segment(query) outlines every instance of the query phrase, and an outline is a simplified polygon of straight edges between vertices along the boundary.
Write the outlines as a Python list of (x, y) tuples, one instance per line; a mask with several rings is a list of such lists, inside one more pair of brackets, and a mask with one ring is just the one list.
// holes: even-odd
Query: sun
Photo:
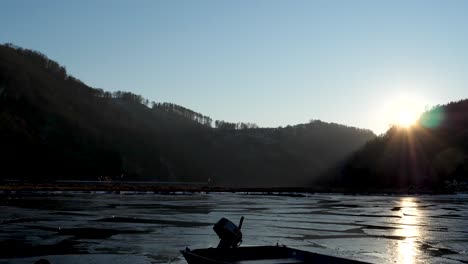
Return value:
[(396, 117), (395, 123), (400, 126), (403, 127), (409, 127), (415, 124), (418, 119), (420, 115), (421, 114), (414, 109), (408, 107), (404, 107), (399, 109), (397, 114)]
[(418, 120), (420, 116), (424, 110), (424, 105), (421, 100), (416, 99), (411, 97), (399, 97), (390, 104), (390, 117), (389, 117), (391, 124), (407, 128), (413, 126)]

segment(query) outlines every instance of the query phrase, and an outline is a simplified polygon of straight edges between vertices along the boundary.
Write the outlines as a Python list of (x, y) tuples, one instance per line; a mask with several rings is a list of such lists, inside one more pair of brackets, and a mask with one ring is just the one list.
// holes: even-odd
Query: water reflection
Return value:
[(402, 263), (409, 264), (415, 263), (418, 258), (419, 251), (416, 245), (416, 241), (420, 235), (420, 225), (419, 221), (420, 217), (420, 212), (418, 211), (417, 204), (415, 198), (409, 197), (400, 199), (401, 215), (401, 219), (399, 223), (401, 228), (397, 230), (398, 236), (406, 237), (405, 239), (398, 242), (398, 263)]

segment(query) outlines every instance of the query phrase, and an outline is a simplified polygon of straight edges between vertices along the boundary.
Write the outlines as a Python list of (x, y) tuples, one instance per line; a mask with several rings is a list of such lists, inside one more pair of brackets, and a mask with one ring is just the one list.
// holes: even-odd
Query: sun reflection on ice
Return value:
[(419, 225), (420, 213), (418, 212), (417, 205), (414, 198), (406, 197), (408, 198), (404, 198), (400, 201), (401, 213), (402, 218), (399, 223), (402, 229), (397, 230), (398, 235), (401, 236), (406, 237), (405, 239), (398, 242), (398, 263), (411, 264), (415, 263), (418, 255), (419, 251), (416, 245), (416, 241), (420, 234)]

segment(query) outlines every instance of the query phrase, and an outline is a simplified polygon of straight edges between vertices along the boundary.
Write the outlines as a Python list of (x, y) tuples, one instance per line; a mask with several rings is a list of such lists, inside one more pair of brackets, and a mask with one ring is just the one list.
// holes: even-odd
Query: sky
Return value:
[(314, 119), (371, 129), (378, 134), (385, 132), (392, 121), (389, 112), (394, 112), (402, 98), (407, 98), (421, 109), (468, 97), (468, 1), (457, 0), (441, 1), (401, 1), (327, 0), (321, 1), (279, 0), (196, 0), (179, 1), (137, 0), (55, 0), (0, 0), (0, 43), (12, 43), (28, 49), (38, 50), (67, 68), (69, 73), (91, 86), (111, 91), (121, 90), (134, 92), (156, 102), (173, 102), (217, 119), (235, 122), (254, 122), (261, 126), (274, 127), (305, 123)]

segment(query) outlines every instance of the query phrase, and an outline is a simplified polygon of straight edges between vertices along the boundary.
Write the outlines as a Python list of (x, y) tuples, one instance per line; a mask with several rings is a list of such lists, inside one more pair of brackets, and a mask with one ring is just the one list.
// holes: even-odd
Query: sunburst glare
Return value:
[(400, 97), (388, 103), (387, 118), (391, 125), (396, 125), (402, 127), (410, 127), (415, 124), (424, 110), (424, 105), (421, 100), (416, 99), (411, 97)]

